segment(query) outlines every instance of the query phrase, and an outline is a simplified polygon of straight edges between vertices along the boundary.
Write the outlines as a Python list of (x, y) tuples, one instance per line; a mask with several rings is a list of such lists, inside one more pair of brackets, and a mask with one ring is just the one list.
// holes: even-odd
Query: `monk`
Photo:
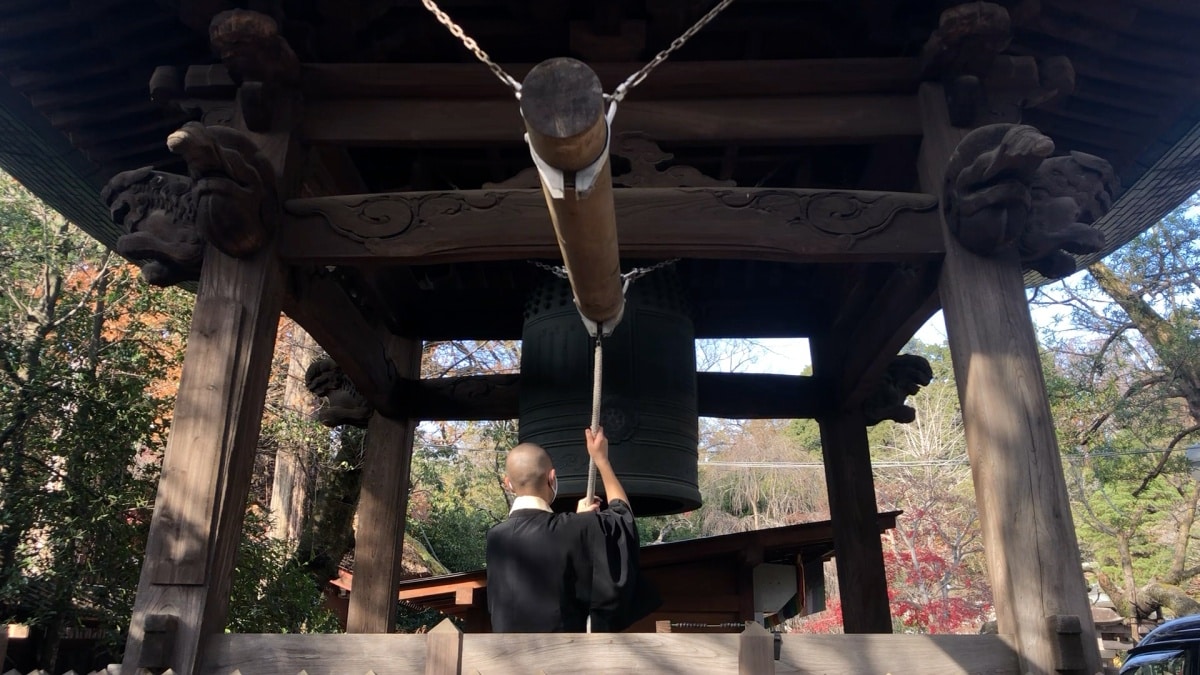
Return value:
[(600, 476), (609, 505), (603, 510), (599, 498), (578, 500), (576, 513), (554, 513), (549, 506), (557, 496), (557, 476), (549, 454), (537, 444), (523, 443), (510, 450), (506, 462), (505, 487), (516, 495), (508, 517), (487, 533), (488, 607), (494, 632), (583, 632), (590, 617), (595, 632), (621, 630), (657, 605), (653, 592), (638, 583), (638, 533), (628, 498), (608, 459), (608, 442), (601, 428), (594, 435), (589, 428), (585, 433), (587, 448)]

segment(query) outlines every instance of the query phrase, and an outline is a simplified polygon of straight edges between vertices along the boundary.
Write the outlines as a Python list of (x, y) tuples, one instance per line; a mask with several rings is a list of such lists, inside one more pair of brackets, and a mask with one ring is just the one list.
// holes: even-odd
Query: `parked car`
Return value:
[(1120, 670), (1120, 675), (1200, 675), (1200, 615), (1193, 615), (1172, 620), (1162, 624), (1144, 636), (1129, 653)]

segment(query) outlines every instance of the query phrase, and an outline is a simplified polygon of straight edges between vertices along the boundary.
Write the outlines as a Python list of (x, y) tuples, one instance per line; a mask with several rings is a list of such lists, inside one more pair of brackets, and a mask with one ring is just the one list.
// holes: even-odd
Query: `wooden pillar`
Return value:
[(835, 556), (845, 633), (892, 633), (892, 627), (881, 541), (877, 519), (877, 509), (865, 419), (860, 412), (849, 411), (818, 417), (834, 540)]
[[(608, 128), (605, 117), (603, 94), (599, 79), (588, 66), (574, 59), (555, 58), (536, 65), (522, 83), (521, 108), (531, 148), (547, 165), (563, 172), (565, 187), (561, 196), (554, 196), (544, 179), (542, 186), (573, 291), (581, 313), (592, 321), (602, 323), (619, 317), (623, 307), (611, 166), (607, 156)], [(598, 160), (604, 161), (587, 194), (575, 190), (578, 174)]]
[(195, 672), (204, 638), (224, 630), (235, 554), (239, 541), (281, 305), (283, 276), (271, 246), (248, 260), (233, 259), (210, 246), (206, 253), (168, 445), (165, 456), (122, 672), (137, 673), (139, 667), (170, 667), (179, 675)]
[[(965, 250), (943, 222), (946, 251), (940, 289), (962, 411), (999, 631), (1016, 637), (1022, 673), (1099, 672), (1099, 658), (1071, 512), (1024, 285), (1022, 267), (1015, 251), (984, 257)], [(923, 84), (920, 95), (924, 133), (919, 172), (924, 190), (941, 195), (946, 165), (965, 132), (951, 127), (942, 90), (939, 85)], [(1053, 627), (1077, 616), (1083, 653), (1078, 663), (1062, 663), (1061, 632)]]
[[(377, 412), (370, 420), (367, 431), (362, 484), (357, 512), (357, 526), (355, 540), (355, 571), (347, 621), (347, 633), (389, 633), (394, 631), (410, 480), (410, 470), (416, 421), (412, 419), (399, 420), (387, 417)], [(415, 377), (419, 375), (422, 343), (418, 340), (399, 340), (393, 352), (399, 377)]]
[[(169, 442), (164, 455), (159, 486), (121, 672), (136, 673), (169, 668), (177, 675), (198, 672), (206, 639), (225, 630), (235, 556), (241, 532), (284, 290), (284, 273), (277, 256), (272, 218), (278, 215), (277, 193), (286, 195), (295, 184), (302, 157), (287, 124), (269, 133), (256, 134), (190, 123), (170, 137), (169, 146), (184, 157), (197, 183), (189, 187), (197, 201), (192, 223), (177, 214), (176, 228), (194, 227), (208, 237)], [(201, 189), (199, 180), (236, 182), (239, 190)], [(152, 181), (182, 180), (161, 175)], [(281, 111), (281, 119), (294, 114), (290, 109)], [(125, 184), (117, 176), (109, 187)]]

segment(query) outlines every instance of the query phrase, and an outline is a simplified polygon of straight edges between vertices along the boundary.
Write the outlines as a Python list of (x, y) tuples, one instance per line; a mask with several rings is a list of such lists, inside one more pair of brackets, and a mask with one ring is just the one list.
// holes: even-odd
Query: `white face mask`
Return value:
[(558, 481), (556, 476), (552, 486), (553, 495), (551, 501), (552, 503), (556, 499), (558, 492)]

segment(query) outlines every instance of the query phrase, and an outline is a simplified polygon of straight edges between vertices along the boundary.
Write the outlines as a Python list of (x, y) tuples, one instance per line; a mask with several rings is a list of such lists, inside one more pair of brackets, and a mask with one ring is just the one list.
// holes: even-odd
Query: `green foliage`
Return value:
[[(19, 621), (43, 627), (53, 637), (64, 627), (82, 623), (108, 630), (115, 644), (129, 618), (163, 441), (173, 393), (170, 382), (178, 368), (188, 310), (177, 292), (145, 288), (137, 278), (137, 270), (118, 262), (6, 176), (0, 181), (0, 622)], [(48, 650), (42, 664), (52, 668), (53, 650)]]
[(252, 509), (246, 518), (232, 581), (229, 616), (227, 631), (241, 633), (300, 633), (337, 632), (339, 628), (336, 617), (325, 608), (321, 591), (306, 568), (298, 564), (286, 542), (269, 536), (268, 521)]
[(509, 505), (502, 487), (504, 453), (515, 443), (515, 427), (509, 423), (493, 423), (460, 431), (463, 445), (440, 445), (426, 441), (419, 444), (411, 464), (412, 490), (409, 503), (409, 521), (413, 535), (439, 563), (453, 573), (481, 569), (486, 565), (486, 531), (507, 515)]
[(1058, 311), (1058, 321), (1045, 327), (1042, 338), (1047, 347), (1044, 367), (1082, 549), (1099, 583), (1126, 616), (1148, 613), (1159, 607), (1142, 591), (1151, 584), (1186, 585), (1195, 577), (1200, 559), (1193, 546), (1197, 485), (1190, 477), (1180, 449), (1200, 439), (1200, 327), (1196, 305), (1200, 292), (1200, 224), (1192, 200), (1081, 276), (1041, 290), (1035, 302)]

